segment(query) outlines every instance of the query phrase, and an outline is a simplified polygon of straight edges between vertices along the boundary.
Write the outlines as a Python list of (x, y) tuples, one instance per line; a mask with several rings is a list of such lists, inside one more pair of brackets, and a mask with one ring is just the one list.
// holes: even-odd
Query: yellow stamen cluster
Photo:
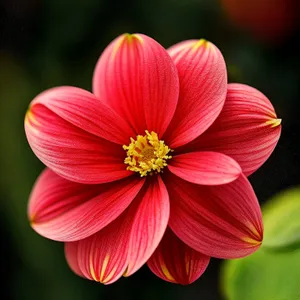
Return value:
[(140, 173), (141, 177), (145, 176), (149, 174), (158, 173), (168, 164), (165, 162), (173, 156), (167, 154), (172, 150), (164, 144), (164, 141), (159, 140), (157, 134), (153, 130), (150, 134), (146, 129), (146, 136), (138, 135), (136, 139), (130, 138), (131, 142), (128, 146), (124, 145), (122, 149), (127, 150), (127, 156), (123, 162), (128, 165), (126, 170), (134, 171)]

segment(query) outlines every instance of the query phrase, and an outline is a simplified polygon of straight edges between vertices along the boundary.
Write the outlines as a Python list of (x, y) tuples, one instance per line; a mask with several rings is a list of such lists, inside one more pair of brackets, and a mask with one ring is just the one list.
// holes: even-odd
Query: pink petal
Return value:
[(171, 212), (169, 225), (176, 235), (185, 243), (194, 249), (208, 256), (227, 259), (243, 257), (252, 253), (260, 247), (262, 241), (263, 231), (262, 218), (260, 208), (257, 199), (251, 186), (247, 179), (243, 174), (236, 180), (226, 185), (212, 186), (206, 186), (196, 185), (183, 180), (169, 173), (165, 179), (171, 201)]
[(214, 152), (206, 152), (193, 152), (174, 156), (170, 161), (168, 165), (169, 170), (174, 174), (178, 176), (183, 179), (193, 183), (204, 185), (214, 185), (225, 184), (233, 181), (239, 177), (242, 171), (238, 163), (228, 156), (220, 153)]
[(210, 258), (196, 251), (185, 244), (168, 228), (163, 238), (158, 247), (147, 263), (152, 272), (163, 280), (184, 285), (190, 284), (199, 278), (204, 272), (209, 264)]
[(105, 50), (98, 61), (95, 69), (93, 81), (93, 89), (94, 93), (121, 116), (128, 121), (137, 134), (144, 134), (144, 130), (155, 131), (160, 137), (164, 133), (174, 114), (178, 100), (179, 88), (177, 70), (165, 49), (155, 41), (149, 37), (142, 34), (125, 34), (115, 39)]
[[(165, 186), (159, 176), (155, 176), (148, 181), (144, 188), (137, 196), (134, 201), (126, 211), (112, 223), (97, 233), (83, 240), (77, 241), (77, 262), (74, 258), (74, 254), (76, 246), (66, 246), (68, 252), (67, 259), (74, 272), (87, 278), (105, 283), (110, 283), (115, 281), (125, 272), (124, 276), (129, 276), (139, 269), (149, 258), (153, 253), (161, 240), (167, 226), (169, 218), (169, 197)], [(107, 277), (100, 276), (107, 273)], [(106, 265), (112, 268), (107, 270)], [(118, 271), (113, 273), (116, 268)], [(102, 271), (104, 267), (105, 271)]]
[(148, 186), (144, 193), (139, 194), (140, 203), (135, 214), (131, 231), (128, 254), (128, 267), (125, 276), (129, 276), (139, 269), (150, 257), (160, 242), (166, 229), (169, 219), (169, 210), (170, 206), (168, 193), (164, 184), (159, 175), (155, 177), (151, 178)]
[(281, 120), (277, 118), (276, 114), (272, 105), (268, 99), (259, 91), (249, 86), (240, 84), (229, 84), (227, 96), (224, 107), (220, 115), (211, 127), (194, 141), (178, 150), (180, 152), (201, 151), (212, 151), (221, 152), (235, 159), (240, 165), (243, 171), (247, 176), (251, 174), (255, 171), (266, 161), (273, 151), (279, 139), (281, 131)]
[(31, 104), (33, 106), (39, 104), (44, 106), (63, 119), (81, 129), (92, 134), (105, 139), (109, 141), (117, 143), (121, 145), (128, 143), (129, 139), (134, 133), (127, 123), (118, 115), (115, 112), (89, 92), (79, 88), (68, 86), (58, 87), (47, 90), (36, 97)]
[(126, 269), (128, 260), (127, 256), (129, 237), (131, 226), (127, 212), (125, 212), (113, 222), (103, 229), (91, 236), (79, 241), (73, 242), (69, 242), (65, 244), (65, 253), (67, 261), (70, 267), (75, 273), (88, 279), (97, 281), (105, 284), (109, 284), (114, 282), (122, 276)]
[(222, 55), (218, 48), (210, 42), (203, 40), (193, 40), (180, 43), (172, 47), (168, 50), (178, 70), (180, 85), (180, 93), (179, 100), (175, 114), (169, 127), (164, 137), (169, 147), (174, 148), (181, 146), (193, 140), (205, 131), (213, 122), (219, 114), (223, 106), (226, 97), (227, 85), (227, 77), (226, 66)]
[(28, 213), (33, 229), (42, 235), (48, 238), (59, 241), (73, 241), (85, 238), (93, 234), (103, 228), (119, 216), (129, 205), (143, 186), (144, 180), (140, 178), (133, 177), (112, 183), (97, 185), (85, 185), (69, 181), (55, 174), (52, 170), (46, 169), (37, 180), (30, 197)]
[(79, 276), (84, 277), (83, 273), (82, 273), (78, 264), (78, 242), (67, 242), (69, 243), (65, 243), (65, 254), (68, 264), (73, 271)]
[[(121, 145), (113, 143), (79, 128), (62, 118), (44, 105), (34, 101), (26, 116), (25, 123), (25, 128), (28, 141), (32, 149), (37, 156), (43, 163), (61, 176), (69, 180), (78, 182), (91, 184), (108, 182), (116, 180), (132, 175), (132, 172), (126, 170), (124, 159), (126, 154)], [(112, 122), (106, 125), (115, 128)]]

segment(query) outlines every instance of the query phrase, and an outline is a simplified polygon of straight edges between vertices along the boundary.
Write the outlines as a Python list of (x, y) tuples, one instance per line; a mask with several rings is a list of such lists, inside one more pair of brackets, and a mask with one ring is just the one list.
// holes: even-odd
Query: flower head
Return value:
[(114, 282), (122, 276), (130, 276), (146, 263), (155, 274), (165, 280), (176, 283), (189, 284), (198, 278), (205, 270), (211, 257), (234, 258), (246, 256), (257, 250), (262, 242), (263, 228), (260, 208), (256, 197), (247, 177), (261, 166), (271, 154), (279, 138), (281, 125), (269, 100), (256, 89), (240, 84), (227, 84), (226, 66), (222, 55), (216, 46), (205, 40), (191, 40), (180, 43), (166, 50), (154, 40), (142, 34), (124, 34), (116, 39), (105, 49), (96, 66), (93, 81), (93, 93), (74, 87), (57, 87), (41, 93), (32, 102), (25, 118), (25, 128), (28, 141), (35, 154), (48, 167), (37, 180), (30, 197), (28, 212), (32, 227), (40, 234), (53, 240), (65, 242), (65, 252), (68, 263), (74, 272), (80, 276), (107, 284)]
[(150, 174), (157, 173), (161, 172), (164, 167), (167, 166), (167, 160), (173, 157), (167, 154), (172, 150), (164, 144), (164, 142), (158, 139), (158, 135), (152, 131), (150, 134), (146, 129), (146, 135), (144, 136), (138, 135), (136, 142), (132, 137), (129, 146), (123, 146), (124, 150), (128, 150), (127, 153), (127, 157), (124, 161), (125, 164), (128, 164), (127, 170), (138, 172), (142, 177)]

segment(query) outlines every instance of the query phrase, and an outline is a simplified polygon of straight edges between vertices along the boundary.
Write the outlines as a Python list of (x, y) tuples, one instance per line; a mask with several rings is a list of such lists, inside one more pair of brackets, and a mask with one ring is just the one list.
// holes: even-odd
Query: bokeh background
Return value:
[(44, 167), (32, 153), (26, 141), (23, 126), (24, 115), (30, 102), (36, 94), (48, 88), (59, 85), (74, 85), (90, 90), (93, 68), (100, 54), (108, 43), (117, 36), (125, 32), (142, 32), (154, 38), (166, 47), (188, 38), (205, 38), (216, 44), (222, 51), (227, 63), (230, 82), (242, 82), (258, 88), (269, 97), (276, 109), (277, 115), (283, 119), (282, 136), (275, 151), (262, 168), (249, 178), (261, 203), (283, 189), (299, 184), (300, 180), (300, 113), (299, 104), (300, 62), (299, 1), (295, 0), (157, 0), (147, 1), (133, 0), (129, 1), (117, 0), (0, 0), (0, 188), (1, 284), (0, 299), (30, 300), (41, 299), (47, 300), (126, 299), (186, 299), (221, 300), (220, 277), (220, 260), (213, 259), (206, 273), (195, 283), (186, 287), (166, 283), (157, 278), (145, 267), (129, 278), (125, 278), (110, 286), (105, 286), (79, 278), (70, 271), (65, 262), (62, 244), (42, 238), (29, 227), (26, 214), (28, 195), (37, 176)]

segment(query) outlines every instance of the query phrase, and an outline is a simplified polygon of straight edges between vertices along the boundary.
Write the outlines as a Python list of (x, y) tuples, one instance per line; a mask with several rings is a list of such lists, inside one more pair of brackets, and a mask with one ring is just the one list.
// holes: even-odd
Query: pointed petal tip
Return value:
[(196, 50), (202, 47), (208, 48), (211, 44), (210, 42), (205, 39), (199, 39), (201, 40), (196, 40), (194, 45), (192, 47), (193, 50)]
[(33, 227), (35, 225), (36, 221), (36, 216), (34, 215), (29, 215), (28, 219), (29, 219), (30, 226)]
[(134, 34), (129, 33), (125, 33), (115, 39), (112, 43), (116, 42), (115, 43), (112, 53), (112, 58), (115, 58), (118, 50), (122, 47), (135, 44), (133, 43), (136, 42), (137, 42), (142, 45), (143, 41), (142, 37), (138, 34), (134, 33)]
[(189, 285), (199, 278), (205, 271), (209, 263), (210, 258), (194, 250), (181, 241), (170, 229), (167, 229), (165, 236), (156, 250), (147, 263), (148, 266), (155, 275), (164, 280), (173, 283), (183, 285)]
[(128, 266), (127, 266), (122, 276), (125, 277), (125, 278), (130, 276), (130, 274), (128, 274)]
[(262, 238), (258, 239), (252, 238), (254, 237), (247, 237), (249, 236), (242, 238), (242, 241), (247, 242), (245, 243), (249, 244), (249, 246), (257, 247), (261, 245), (262, 243)]
[(190, 49), (193, 51), (195, 51), (202, 48), (208, 48), (213, 45), (211, 42), (203, 38), (199, 39), (195, 39), (187, 40), (183, 42), (173, 45), (175, 46), (170, 47), (168, 51), (170, 51), (172, 54), (173, 49), (176, 52), (180, 50), (181, 51), (185, 49)]
[(134, 42), (132, 41), (136, 40), (142, 43), (143, 41), (142, 36), (141, 38), (140, 34), (136, 33), (130, 34), (132, 33), (126, 33), (122, 36), (124, 36), (124, 40), (125, 40), (129, 43)]
[(255, 222), (255, 224), (253, 223), (246, 223), (244, 224), (248, 229), (244, 236), (240, 236), (240, 241), (245, 245), (243, 246), (246, 251), (247, 252), (236, 255), (231, 258), (228, 259), (241, 258), (250, 255), (257, 251), (259, 249), (263, 242), (263, 232), (264, 232), (262, 220), (261, 219), (259, 223)]
[(259, 246), (262, 244), (263, 240), (263, 227), (261, 223), (259, 226), (259, 229), (253, 225), (251, 225), (249, 226), (250, 234), (241, 239), (243, 240), (243, 241), (252, 246)]
[(107, 267), (111, 257), (110, 256), (109, 254), (106, 254), (101, 266), (101, 269), (97, 278), (97, 276), (93, 266), (93, 261), (90, 262), (90, 272), (93, 279), (93, 280), (102, 284), (106, 285), (110, 284), (114, 282), (119, 278), (117, 277), (114, 278), (115, 269), (114, 271), (114, 269), (110, 272), (107, 275), (106, 273)]
[(162, 263), (161, 262), (161, 266), (160, 266), (163, 273), (167, 279), (171, 282), (177, 283), (174, 277), (172, 276), (167, 267), (166, 264)]
[(267, 125), (270, 125), (271, 128), (278, 127), (280, 124), (281, 126), (282, 119), (280, 118), (275, 118), (277, 117), (273, 118), (267, 121), (266, 122)]
[[(199, 278), (194, 278), (191, 280), (188, 276), (184, 276), (187, 275), (189, 274), (185, 274), (181, 277), (175, 279), (171, 274), (166, 264), (162, 263), (161, 263), (160, 267), (162, 274), (165, 278), (164, 279), (172, 283), (184, 286), (188, 285), (194, 282), (194, 281)], [(188, 273), (188, 269), (189, 265), (189, 264), (186, 265), (186, 269), (187, 273)]]
[(41, 125), (40, 124), (35, 117), (33, 113), (31, 108), (33, 107), (31, 106), (29, 106), (25, 114), (25, 116), (24, 121), (25, 125), (31, 126), (31, 124), (37, 125)]

